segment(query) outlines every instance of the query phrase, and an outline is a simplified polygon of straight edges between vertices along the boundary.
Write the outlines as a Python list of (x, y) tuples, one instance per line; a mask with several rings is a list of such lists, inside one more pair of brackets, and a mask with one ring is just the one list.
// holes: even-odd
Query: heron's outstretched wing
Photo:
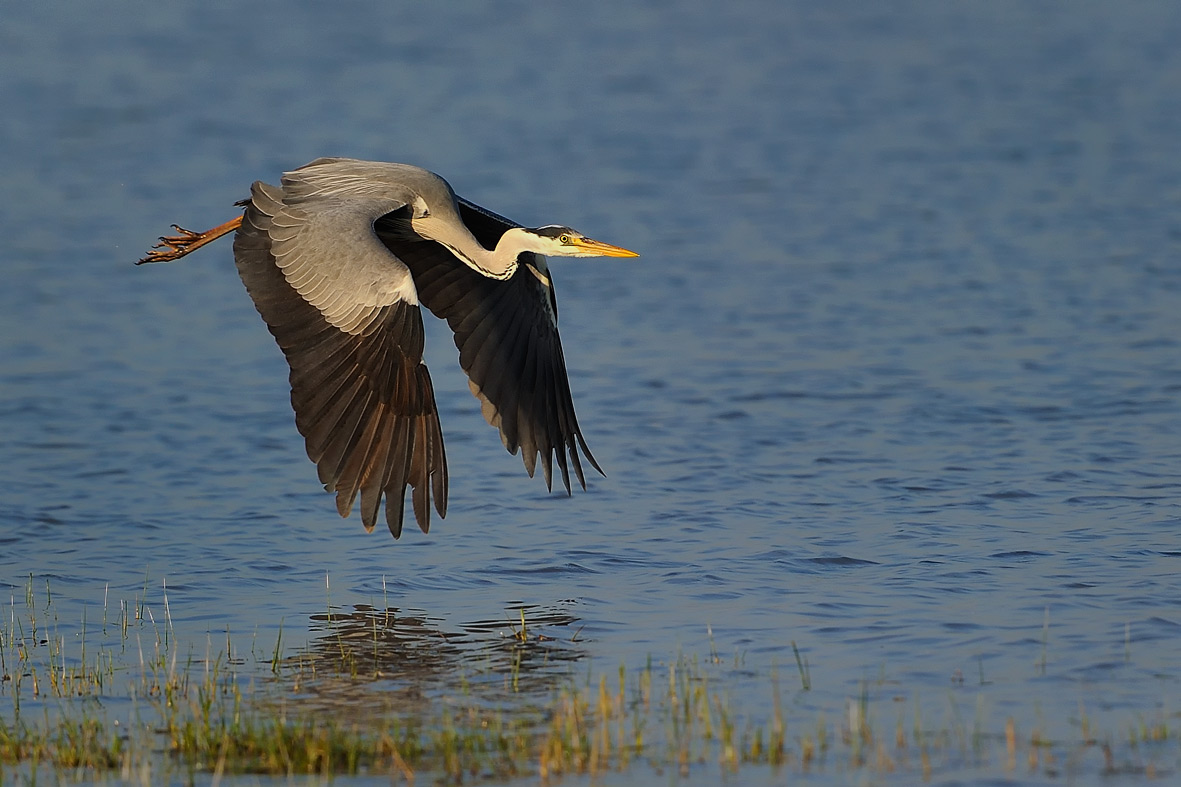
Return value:
[[(556, 459), (566, 491), (570, 491), (569, 465), (584, 489), (586, 485), (578, 450), (597, 471), (602, 472), (583, 439), (577, 424), (557, 324), (556, 300), (544, 258), (526, 254), (514, 275), (507, 282), (488, 278), (466, 265), (439, 243), (408, 241), (393, 228), (386, 232), (380, 219), (376, 225), (378, 237), (412, 272), (420, 300), (437, 316), (446, 319), (454, 332), (462, 369), (467, 373), (473, 393), (481, 400), (484, 418), (499, 430), (505, 447), (515, 455), (520, 448), (526, 469), (532, 477), (539, 454), (548, 488), (552, 488), (552, 461)], [(506, 230), (517, 225), (460, 198), (460, 216), (481, 245), (492, 249)]]
[(391, 187), (360, 195), (350, 190), (346, 178), (321, 161), (285, 175), (281, 187), (255, 182), (233, 247), (240, 277), (290, 365), (291, 398), (297, 425), (327, 491), (336, 491), (338, 513), (348, 516), (359, 491), (362, 522), (368, 531), (375, 526), (383, 494), (386, 498), (386, 522), (395, 538), (401, 534), (406, 486), (412, 487), (416, 523), (427, 532), (431, 494), (440, 517), (446, 512), (447, 473), (443, 442), (430, 375), (422, 363), (423, 325), (415, 288), (408, 269), (378, 241), (371, 226), (377, 217), (408, 204), (414, 196)]

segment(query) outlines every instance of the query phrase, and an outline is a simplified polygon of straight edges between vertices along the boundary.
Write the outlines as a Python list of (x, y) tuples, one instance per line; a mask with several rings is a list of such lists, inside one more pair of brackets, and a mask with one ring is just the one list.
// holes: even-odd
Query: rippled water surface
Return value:
[[(199, 642), (226, 629), (313, 648), (327, 604), (356, 617), (360, 628), (389, 606), (410, 619), (414, 656), (444, 675), (510, 628), (522, 604), (566, 639), (541, 658), (582, 672), (714, 650), (753, 673), (796, 670), (792, 642), (809, 661), (813, 690), (791, 700), (804, 709), (838, 707), (869, 679), (883, 696), (959, 697), (964, 706), (1061, 733), (1083, 708), (1106, 730), (1176, 709), (1181, 695), (1181, 17), (1174, 3), (601, 3), (579, 4), (13, 4), (0, 24), (0, 266), (0, 462), (0, 584), (51, 583), (64, 619), (164, 582), (177, 634)], [(460, 194), (529, 225), (561, 222), (642, 253), (637, 262), (554, 260), (564, 343), (582, 430), (607, 474), (571, 497), (547, 493), (480, 418), (446, 329), (428, 316), (428, 354), (449, 451), (452, 499), (446, 520), (396, 541), (336, 516), (292, 424), (284, 361), (241, 288), (226, 241), (171, 266), (130, 265), (172, 221), (198, 229), (228, 220), (253, 179), (268, 180), (321, 154), (414, 162), (443, 173)], [(738, 703), (760, 708), (766, 682), (733, 682)]]

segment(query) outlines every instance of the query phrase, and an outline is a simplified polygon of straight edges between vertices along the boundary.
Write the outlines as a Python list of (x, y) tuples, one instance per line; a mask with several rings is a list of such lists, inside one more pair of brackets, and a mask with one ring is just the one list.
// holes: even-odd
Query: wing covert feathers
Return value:
[[(425, 533), (429, 528), (431, 496), (439, 516), (446, 515), (447, 472), (443, 441), (430, 375), (422, 361), (423, 325), (409, 271), (376, 240), (371, 224), (392, 201), (394, 210), (405, 200), (380, 200), (357, 208), (334, 195), (318, 197), (308, 188), (288, 183), (299, 170), (285, 177), (283, 188), (255, 182), (234, 245), (236, 263), (243, 283), (290, 365), (291, 398), (297, 425), (326, 490), (336, 492), (338, 513), (348, 516), (359, 494), (362, 523), (368, 531), (375, 526), (384, 495), (387, 525), (396, 539), (402, 531), (406, 486), (411, 487), (415, 520)], [(300, 195), (291, 199), (285, 191), (289, 187)]]

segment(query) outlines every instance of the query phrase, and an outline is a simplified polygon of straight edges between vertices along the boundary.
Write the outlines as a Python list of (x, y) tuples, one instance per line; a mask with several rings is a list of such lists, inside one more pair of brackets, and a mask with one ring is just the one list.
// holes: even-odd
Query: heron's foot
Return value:
[(237, 229), (243, 218), (239, 216), (221, 225), (200, 233), (185, 229), (175, 224), (171, 225), (178, 234), (169, 236), (161, 236), (158, 243), (140, 260), (135, 264), (170, 262), (181, 258), (210, 242)]
[(203, 233), (197, 233), (174, 224), (172, 228), (179, 234), (159, 237), (159, 241), (137, 264), (174, 261), (186, 255), (204, 243)]

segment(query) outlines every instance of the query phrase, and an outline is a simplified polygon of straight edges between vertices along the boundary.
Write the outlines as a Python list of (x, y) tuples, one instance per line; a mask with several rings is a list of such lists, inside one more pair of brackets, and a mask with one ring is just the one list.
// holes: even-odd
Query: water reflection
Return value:
[(503, 618), (451, 624), (422, 612), (359, 604), (349, 610), (336, 608), (310, 617), (311, 639), (305, 647), (279, 664), (280, 682), (294, 681), (294, 686), (285, 686), (298, 703), (338, 710), (344, 706), (359, 712), (413, 714), (424, 711), (428, 702), (461, 695), (464, 706), (494, 705), (510, 698), (519, 704), (523, 696), (545, 697), (572, 672), (572, 666), (586, 655), (577, 618), (561, 607), (526, 605), (508, 608)]

